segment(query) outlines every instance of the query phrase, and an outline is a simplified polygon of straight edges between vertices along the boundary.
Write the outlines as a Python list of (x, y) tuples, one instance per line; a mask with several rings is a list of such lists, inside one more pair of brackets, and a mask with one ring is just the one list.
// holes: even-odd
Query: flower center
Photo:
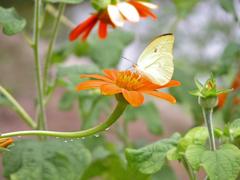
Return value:
[(118, 72), (116, 81), (116, 85), (122, 88), (129, 90), (136, 90), (137, 86), (138, 88), (141, 82), (141, 75), (137, 73), (130, 71), (121, 71), (119, 72)]

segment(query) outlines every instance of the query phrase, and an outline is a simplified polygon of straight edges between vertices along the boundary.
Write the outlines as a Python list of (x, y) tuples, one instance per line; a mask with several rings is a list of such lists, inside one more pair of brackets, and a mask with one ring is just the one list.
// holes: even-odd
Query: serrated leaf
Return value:
[(125, 154), (128, 162), (130, 166), (136, 169), (145, 174), (151, 174), (155, 173), (160, 170), (163, 165), (164, 165), (167, 152), (171, 149), (175, 147), (180, 137), (180, 135), (178, 134), (174, 134), (173, 136), (168, 139), (161, 140), (155, 143), (151, 144), (139, 149), (131, 149), (129, 148), (125, 150)]
[(161, 134), (163, 130), (162, 125), (160, 119), (160, 115), (158, 110), (155, 104), (151, 102), (149, 103), (147, 103), (138, 108), (128, 107), (128, 108), (124, 113), (124, 119), (127, 121), (134, 121), (138, 119), (144, 120), (150, 132), (157, 135)]
[(0, 24), (3, 28), (3, 33), (10, 36), (22, 31), (25, 27), (26, 25), (26, 21), (23, 17), (19, 16), (15, 9), (16, 8), (6, 8), (0, 7)]
[(221, 146), (219, 150), (213, 151), (205, 151), (202, 156), (201, 161), (201, 166), (203, 166), (208, 175), (211, 180), (235, 180), (237, 177), (240, 171), (240, 150), (235, 146), (230, 144), (226, 144)]
[(66, 180), (79, 179), (91, 161), (91, 157), (89, 151), (78, 141), (68, 141), (67, 143), (62, 140), (35, 141), (31, 140), (21, 140), (15, 142), (15, 146), (10, 147), (10, 151), (5, 153), (3, 158), (4, 172), (4, 176), (11, 179), (16, 179), (20, 180), (31, 179), (58, 180), (62, 179)]
[(60, 3), (73, 4), (78, 4), (83, 2), (85, 0), (45, 0), (46, 2), (53, 3)]
[(199, 170), (200, 167), (202, 154), (206, 151), (206, 148), (204, 146), (200, 145), (190, 145), (187, 149), (185, 153), (185, 156), (187, 160), (190, 164), (194, 170)]

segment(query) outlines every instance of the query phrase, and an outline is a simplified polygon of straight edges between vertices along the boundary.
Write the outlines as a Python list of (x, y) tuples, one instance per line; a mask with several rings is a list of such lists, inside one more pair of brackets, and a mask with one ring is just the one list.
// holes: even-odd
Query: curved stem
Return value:
[(118, 104), (113, 112), (109, 118), (104, 122), (92, 128), (85, 130), (73, 132), (66, 132), (48, 131), (35, 130), (29, 131), (23, 131), (13, 132), (1, 134), (0, 138), (16, 136), (26, 136), (30, 135), (47, 136), (59, 137), (66, 138), (78, 138), (90, 136), (96, 134), (105, 130), (111, 126), (121, 115), (123, 113), (127, 106), (127, 103), (122, 101), (119, 101)]
[(213, 124), (212, 120), (212, 116), (213, 108), (208, 109), (206, 108), (202, 108), (204, 118), (205, 122), (206, 125), (208, 130), (209, 136), (210, 149), (213, 151), (215, 151), (216, 150), (216, 146), (214, 134)]
[(28, 124), (31, 128), (35, 129), (37, 125), (36, 124), (28, 114), (23, 108), (13, 97), (8, 91), (1, 86), (0, 87), (0, 93), (2, 93), (8, 100), (14, 108), (14, 109), (18, 115), (23, 119), (21, 120), (24, 120), (26, 124)]
[(49, 44), (47, 53), (46, 58), (44, 69), (43, 84), (43, 88), (45, 93), (46, 93), (48, 84), (48, 78), (49, 68), (51, 64), (51, 60), (53, 47), (55, 43), (59, 27), (60, 23), (60, 20), (63, 13), (64, 13), (65, 5), (66, 4), (62, 3), (59, 6), (58, 10), (58, 14), (56, 19), (54, 23), (53, 29), (51, 37)]
[(35, 0), (34, 19), (34, 24), (33, 43), (33, 47), (35, 64), (36, 74), (37, 83), (38, 95), (38, 100), (40, 112), (40, 117), (38, 121), (38, 128), (41, 129), (45, 129), (45, 121), (46, 121), (44, 105), (43, 100), (43, 91), (41, 74), (41, 70), (39, 56), (39, 40), (40, 30), (39, 32), (40, 26), (39, 28), (40, 12), (41, 0)]

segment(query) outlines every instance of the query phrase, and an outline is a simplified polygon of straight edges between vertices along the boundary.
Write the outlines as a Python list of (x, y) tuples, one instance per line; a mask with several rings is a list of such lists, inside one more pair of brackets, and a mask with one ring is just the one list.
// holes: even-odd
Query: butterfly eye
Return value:
[(158, 49), (156, 47), (154, 50), (154, 53), (157, 53)]

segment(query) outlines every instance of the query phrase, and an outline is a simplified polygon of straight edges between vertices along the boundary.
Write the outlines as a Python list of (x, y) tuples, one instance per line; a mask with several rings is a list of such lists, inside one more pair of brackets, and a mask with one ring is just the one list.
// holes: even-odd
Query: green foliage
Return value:
[(79, 4), (85, 1), (83, 0), (45, 0), (46, 2), (53, 3), (60, 3), (73, 4)]
[(138, 108), (134, 108), (129, 106), (127, 110), (125, 111), (123, 116), (126, 121), (131, 122), (129, 121), (134, 121), (139, 119), (143, 119), (147, 126), (149, 131), (154, 134), (158, 135), (162, 133), (163, 129), (161, 124), (159, 112), (155, 104), (151, 102), (143, 105)]
[(10, 8), (6, 9), (2, 7), (0, 7), (0, 24), (3, 28), (3, 33), (10, 36), (22, 31), (25, 27), (26, 25), (26, 21), (23, 17), (19, 16), (15, 9), (16, 8)]
[(234, 5), (234, 0), (219, 0), (219, 2), (221, 6), (225, 11), (230, 13), (234, 15), (234, 17), (236, 20), (236, 22), (238, 18), (237, 17), (237, 16)]
[(115, 68), (118, 64), (124, 49), (128, 45), (133, 41), (134, 37), (132, 33), (118, 30), (114, 30), (114, 31), (109, 33), (107, 39), (105, 40), (100, 40), (96, 35), (91, 38), (88, 42), (77, 42), (69, 44), (59, 49), (53, 53), (52, 60), (50, 60), (54, 63), (60, 63), (64, 61), (69, 55), (74, 54), (79, 57), (85, 56), (90, 58), (100, 69)]
[(10, 146), (10, 151), (5, 153), (3, 158), (4, 170), (4, 176), (11, 179), (26, 180), (26, 179), (45, 180), (59, 180), (63, 179), (66, 180), (79, 179), (82, 175), (84, 171), (89, 165), (91, 160), (91, 156), (88, 150), (78, 141), (68, 141), (67, 143), (62, 140), (51, 140), (39, 142), (40, 141), (26, 140), (15, 141), (15, 146)]
[(98, 11), (108, 8), (107, 7), (110, 3), (111, 5), (111, 0), (91, 0), (91, 3), (94, 8)]
[(184, 18), (189, 15), (189, 14), (199, 1), (197, 0), (186, 1), (184, 0), (172, 0), (176, 7), (178, 16), (182, 18)]
[(96, 36), (90, 39), (89, 44), (89, 49), (88, 54), (91, 59), (95, 63), (101, 68), (112, 68), (117, 66), (118, 64), (124, 49), (125, 48), (133, 41), (134, 37), (132, 33), (118, 30), (112, 31), (114, 32), (109, 33), (107, 39), (103, 41), (96, 37)]
[(237, 119), (235, 120), (230, 124), (229, 129), (231, 136), (233, 136), (235, 138), (239, 136), (240, 136), (240, 119)]
[(165, 162), (166, 155), (169, 150), (175, 147), (180, 137), (180, 135), (178, 134), (174, 134), (173, 136), (168, 139), (161, 140), (152, 144), (151, 144), (139, 149), (133, 149), (127, 148), (125, 152), (129, 165), (134, 168), (145, 174), (151, 174), (155, 173), (161, 169)]
[(215, 151), (210, 151), (205, 149), (201, 146), (190, 146), (186, 153), (186, 156), (191, 166), (198, 170), (201, 165), (204, 168), (207, 174), (211, 180), (235, 180), (237, 177), (240, 171), (240, 151), (236, 146), (229, 144), (225, 144), (219, 147), (219, 149)]
[(217, 66), (215, 67), (214, 72), (217, 75), (224, 75), (228, 74), (231, 70), (238, 62), (240, 55), (240, 44), (239, 44), (235, 42), (230, 42), (225, 48), (220, 60)]

